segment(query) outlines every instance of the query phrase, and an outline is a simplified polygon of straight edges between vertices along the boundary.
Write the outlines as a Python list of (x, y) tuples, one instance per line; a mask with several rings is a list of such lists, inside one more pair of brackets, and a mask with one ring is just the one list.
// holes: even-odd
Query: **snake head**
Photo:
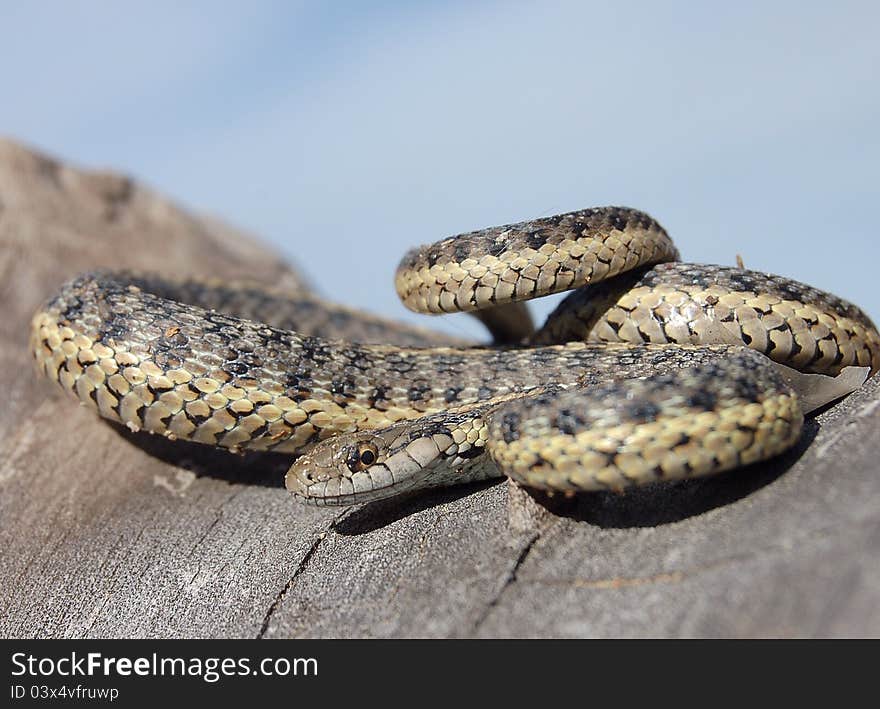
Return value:
[(295, 461), (288, 471), (285, 480), (287, 489), (303, 501), (315, 505), (349, 505), (381, 499), (409, 491), (485, 479), (499, 474), (485, 454), (485, 430), (482, 407), (456, 413), (441, 412), (410, 421), (401, 421), (381, 430), (340, 434), (317, 444)]
[(285, 483), (288, 490), (305, 502), (318, 505), (340, 505), (357, 504), (391, 496), (420, 485), (423, 479), (429, 475), (431, 465), (440, 454), (440, 450), (430, 437), (412, 436), (410, 429), (395, 425), (381, 431), (341, 434), (319, 443), (296, 460), (286, 474)]

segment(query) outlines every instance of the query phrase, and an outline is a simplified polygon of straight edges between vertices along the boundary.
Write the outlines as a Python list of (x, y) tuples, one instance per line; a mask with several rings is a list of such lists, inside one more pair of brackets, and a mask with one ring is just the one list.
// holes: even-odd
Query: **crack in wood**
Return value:
[(475, 634), (488, 618), (491, 613), (498, 605), (502, 597), (509, 587), (515, 584), (519, 570), (525, 561), (534, 546), (541, 536), (541, 532), (536, 532), (531, 535), (523, 546), (513, 566), (508, 573), (504, 582), (498, 591), (488, 603), (472, 625), (472, 630)]
[(321, 544), (335, 528), (337, 523), (350, 511), (346, 509), (335, 516), (325, 530), (319, 533), (314, 542), (301, 559), (289, 580), (276, 596), (264, 615), (260, 630), (255, 639), (263, 639), (267, 632), (272, 618), (299, 577), (304, 571)]

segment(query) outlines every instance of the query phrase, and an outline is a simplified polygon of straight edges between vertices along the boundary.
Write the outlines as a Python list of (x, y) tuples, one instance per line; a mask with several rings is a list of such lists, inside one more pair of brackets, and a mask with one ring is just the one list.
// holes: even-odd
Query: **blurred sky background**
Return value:
[[(877, 230), (880, 219), (880, 4), (872, 2), (532, 2), (149, 2), (2, 2), (0, 6), (0, 132), (84, 166), (113, 168), (131, 174), (189, 207), (215, 214), (281, 248), (334, 300), (464, 335), (481, 331), (463, 315), (442, 321), (406, 313), (394, 294), (392, 279), (397, 260), (408, 247), (472, 229), (608, 203), (646, 209), (670, 231), (688, 261), (730, 264), (741, 253), (747, 266), (797, 278), (851, 299), (880, 320)], [(535, 310), (545, 314), (552, 305), (542, 301)]]

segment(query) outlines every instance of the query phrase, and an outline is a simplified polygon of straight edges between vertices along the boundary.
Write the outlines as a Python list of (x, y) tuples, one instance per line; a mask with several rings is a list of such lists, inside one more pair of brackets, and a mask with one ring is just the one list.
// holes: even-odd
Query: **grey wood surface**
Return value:
[(99, 266), (260, 277), (295, 288), (302, 280), (267, 249), (222, 224), (196, 217), (122, 176), (76, 170), (9, 142), (0, 142), (0, 384), (5, 395), (0, 420), (0, 636), (43, 637), (750, 636), (880, 636), (880, 381), (875, 380), (808, 423), (799, 448), (779, 460), (708, 480), (570, 500), (538, 500), (506, 483), (463, 488), (344, 509), (321, 510), (295, 504), (280, 484), (287, 461), (272, 456), (239, 456), (128, 432), (101, 421), (34, 376), (26, 348), (29, 315), (67, 276)]

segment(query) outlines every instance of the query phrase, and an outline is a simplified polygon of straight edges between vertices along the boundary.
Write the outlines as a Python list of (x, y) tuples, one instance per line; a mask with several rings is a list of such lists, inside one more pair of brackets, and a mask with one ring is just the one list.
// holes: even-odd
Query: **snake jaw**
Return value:
[[(416, 452), (416, 457), (395, 444), (396, 434), (390, 431), (383, 435), (376, 435), (366, 432), (339, 435), (320, 443), (296, 460), (286, 474), (285, 483), (287, 489), (305, 503), (319, 505), (349, 505), (385, 498), (418, 486), (430, 473), (430, 459)], [(364, 463), (360, 456), (365, 450), (374, 454), (373, 463)]]
[[(449, 448), (454, 445), (451, 436), (440, 432), (427, 432), (403, 422), (378, 432), (362, 432), (339, 435), (321, 442), (294, 462), (286, 474), (285, 482), (287, 489), (305, 503), (323, 506), (357, 504), (385, 498), (408, 491), (448, 484), (446, 475), (436, 476), (434, 470), (450, 460)], [(375, 453), (375, 460), (372, 464), (352, 466), (352, 461), (357, 453), (366, 449)]]
[[(320, 506), (357, 504), (377, 500), (412, 491), (483, 480), (500, 475), (485, 451), (485, 424), (479, 413), (484, 407), (479, 407), (473, 412), (456, 414), (450, 420), (443, 414), (425, 416), (420, 422), (403, 421), (378, 431), (342, 434), (318, 443), (291, 466), (286, 477), (286, 488), (303, 502)], [(376, 458), (374, 464), (351, 467), (356, 453), (364, 450), (374, 451)]]

